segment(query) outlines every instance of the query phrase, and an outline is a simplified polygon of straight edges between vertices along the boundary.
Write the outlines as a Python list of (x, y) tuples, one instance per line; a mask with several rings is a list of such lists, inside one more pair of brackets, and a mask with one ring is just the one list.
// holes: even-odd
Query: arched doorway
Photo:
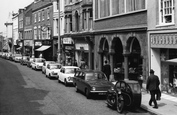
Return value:
[(120, 39), (116, 37), (116, 39), (115, 37), (112, 41), (112, 44), (111, 49), (114, 51), (113, 56), (113, 64), (112, 62), (113, 66), (113, 70), (114, 78), (115, 80), (119, 80), (124, 79), (124, 60), (123, 51), (123, 47), (122, 43)]
[(101, 38), (99, 47), (100, 53), (99, 51), (101, 58), (100, 62), (101, 64), (101, 70), (102, 70), (105, 60), (107, 60), (109, 64), (110, 60), (109, 51), (109, 46), (108, 42), (106, 38)]
[(135, 37), (130, 37), (127, 42), (128, 43), (127, 46), (128, 49), (127, 49), (130, 53), (130, 55), (128, 57), (128, 65), (129, 75), (129, 79), (132, 79), (137, 80), (137, 76), (140, 75), (142, 75), (142, 62), (143, 64), (141, 53), (141, 47), (139, 42), (137, 38)]

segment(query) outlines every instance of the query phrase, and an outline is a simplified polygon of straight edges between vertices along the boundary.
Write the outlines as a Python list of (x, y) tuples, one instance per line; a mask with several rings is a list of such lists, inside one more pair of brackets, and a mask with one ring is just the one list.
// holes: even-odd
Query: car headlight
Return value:
[(92, 87), (92, 91), (95, 91), (97, 89), (94, 87)]
[(70, 77), (68, 77), (68, 81), (71, 81), (73, 79)]
[(112, 90), (114, 90), (114, 87), (109, 88)]
[(55, 74), (53, 70), (51, 73), (54, 74)]

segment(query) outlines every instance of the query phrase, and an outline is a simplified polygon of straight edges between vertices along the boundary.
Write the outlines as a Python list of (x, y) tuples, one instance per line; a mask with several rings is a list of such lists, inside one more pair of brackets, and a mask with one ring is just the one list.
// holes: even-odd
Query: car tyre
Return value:
[(87, 89), (85, 89), (85, 94), (87, 99), (90, 99), (91, 97), (90, 91)]
[(66, 80), (65, 78), (64, 83), (67, 88), (68, 84)]
[(59, 78), (58, 76), (58, 83), (62, 83), (61, 82)]
[(79, 92), (77, 85), (75, 83), (76, 92)]
[(117, 111), (118, 113), (122, 113), (124, 108), (124, 103), (123, 96), (121, 95), (119, 95), (117, 99), (116, 106)]

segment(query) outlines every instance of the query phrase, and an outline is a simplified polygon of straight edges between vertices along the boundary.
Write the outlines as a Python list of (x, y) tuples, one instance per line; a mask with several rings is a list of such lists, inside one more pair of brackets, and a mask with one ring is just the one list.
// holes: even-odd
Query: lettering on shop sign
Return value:
[(151, 40), (151, 46), (172, 46), (177, 45), (177, 34), (154, 34), (156, 35), (152, 35), (150, 36)]

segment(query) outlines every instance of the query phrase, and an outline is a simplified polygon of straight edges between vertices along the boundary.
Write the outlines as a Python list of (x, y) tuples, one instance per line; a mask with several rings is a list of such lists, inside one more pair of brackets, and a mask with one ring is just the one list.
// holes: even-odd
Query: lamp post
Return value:
[(58, 63), (61, 63), (61, 45), (60, 32), (60, 0), (58, 0), (58, 49), (57, 54), (58, 52), (58, 58), (57, 59)]

